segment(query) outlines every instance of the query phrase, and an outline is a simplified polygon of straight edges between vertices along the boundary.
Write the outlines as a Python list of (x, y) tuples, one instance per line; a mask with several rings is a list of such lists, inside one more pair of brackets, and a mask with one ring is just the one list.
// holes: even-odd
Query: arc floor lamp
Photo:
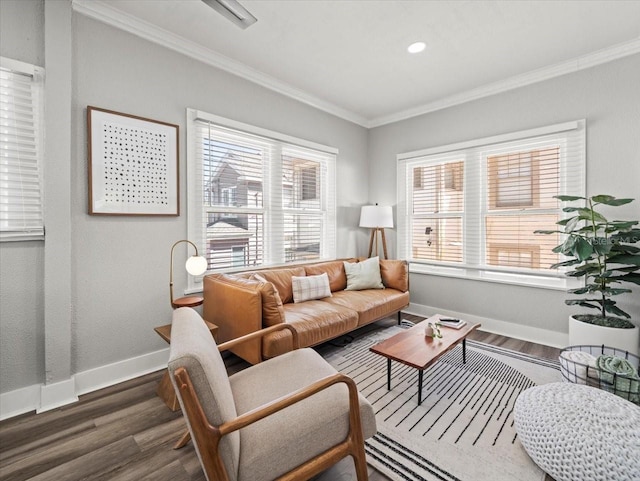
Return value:
[(203, 298), (199, 296), (188, 296), (174, 299), (173, 286), (173, 274), (174, 252), (175, 247), (181, 243), (189, 243), (195, 250), (195, 255), (190, 256), (185, 263), (185, 267), (188, 273), (194, 276), (202, 275), (207, 269), (208, 265), (207, 260), (203, 257), (198, 255), (198, 250), (195, 244), (189, 240), (183, 239), (174, 243), (171, 249), (170, 272), (170, 299), (172, 308), (185, 307), (194, 307), (202, 304)]
[(360, 227), (371, 228), (368, 257), (372, 257), (373, 247), (375, 241), (375, 255), (378, 256), (378, 237), (381, 237), (384, 257), (386, 259), (388, 259), (385, 233), (384, 228), (393, 228), (393, 214), (391, 206), (381, 206), (377, 205), (369, 205), (361, 207)]

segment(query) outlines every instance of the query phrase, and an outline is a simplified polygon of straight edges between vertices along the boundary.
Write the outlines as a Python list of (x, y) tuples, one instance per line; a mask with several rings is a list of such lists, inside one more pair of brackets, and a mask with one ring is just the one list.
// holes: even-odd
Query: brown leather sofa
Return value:
[[(310, 347), (343, 335), (357, 328), (400, 312), (409, 305), (409, 281), (408, 262), (400, 260), (380, 260), (380, 273), (385, 289), (347, 290), (347, 279), (343, 261), (358, 263), (358, 259), (346, 259), (318, 263), (229, 274), (211, 274), (204, 277), (204, 295), (203, 318), (218, 326), (217, 341), (221, 343), (267, 327), (286, 322), (296, 329), (301, 347)], [(232, 352), (253, 364), (292, 350), (292, 334), (287, 330), (280, 330), (237, 348)], [(317, 275), (327, 273), (332, 297), (293, 303), (292, 277)]]

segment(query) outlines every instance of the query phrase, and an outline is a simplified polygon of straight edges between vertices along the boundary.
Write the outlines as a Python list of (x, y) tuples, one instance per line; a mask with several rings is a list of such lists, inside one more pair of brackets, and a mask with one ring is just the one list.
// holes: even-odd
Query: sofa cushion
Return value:
[(268, 327), (283, 323), (285, 320), (285, 315), (283, 307), (283, 303), (278, 292), (275, 288), (272, 283), (267, 281), (264, 277), (259, 274), (253, 274), (253, 278), (264, 284), (260, 286), (260, 290), (262, 302), (262, 323), (264, 327)]
[(409, 303), (409, 292), (403, 293), (394, 289), (386, 289), (382, 290), (376, 289), (372, 290), (349, 291), (347, 290), (334, 293), (332, 297), (324, 299), (320, 302), (344, 306), (357, 311), (358, 317), (358, 326), (364, 325), (392, 314), (405, 308)]
[(347, 278), (343, 261), (331, 261), (305, 266), (305, 271), (307, 276), (318, 275), (324, 273), (328, 275), (331, 292), (339, 291), (345, 289), (347, 285)]
[[(313, 300), (302, 303), (292, 303), (284, 305), (286, 322), (294, 327), (298, 334), (300, 347), (306, 347), (313, 346), (353, 330), (358, 324), (358, 313), (347, 306), (327, 303), (323, 300)], [(292, 349), (291, 334), (287, 329), (263, 336), (263, 356), (267, 358), (275, 357)]]
[(347, 280), (346, 290), (379, 289), (384, 288), (380, 274), (379, 257), (374, 257), (358, 263), (352, 263), (344, 262), (343, 264), (345, 269)]
[(395, 289), (406, 293), (409, 289), (409, 279), (407, 261), (403, 260), (398, 260), (380, 259), (380, 272), (383, 283), (386, 287)]
[(304, 267), (300, 266), (295, 268), (272, 269), (270, 270), (258, 271), (257, 273), (264, 277), (268, 281), (272, 283), (278, 292), (283, 303), (284, 304), (291, 303), (293, 302), (292, 279), (293, 276), (301, 277), (306, 275)]
[(328, 277), (326, 273), (317, 275), (300, 277), (292, 276), (292, 286), (294, 303), (304, 302), (306, 301), (325, 298), (331, 296), (331, 292)]

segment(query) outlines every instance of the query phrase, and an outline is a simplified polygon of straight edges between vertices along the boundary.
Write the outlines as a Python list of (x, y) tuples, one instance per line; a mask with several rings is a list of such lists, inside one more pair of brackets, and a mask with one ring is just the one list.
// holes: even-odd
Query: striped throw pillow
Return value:
[(304, 302), (305, 301), (324, 298), (331, 297), (328, 275), (324, 273), (320, 275), (299, 277), (295, 276), (292, 276), (292, 286), (294, 303)]

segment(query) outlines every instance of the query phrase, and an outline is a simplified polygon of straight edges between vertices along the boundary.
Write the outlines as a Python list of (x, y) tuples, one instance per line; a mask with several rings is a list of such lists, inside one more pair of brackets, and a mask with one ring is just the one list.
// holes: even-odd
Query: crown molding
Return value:
[(603, 49), (569, 60), (518, 75), (457, 94), (426, 104), (389, 115), (375, 118), (369, 121), (367, 127), (372, 128), (396, 122), (440, 110), (511, 90), (589, 68), (628, 56), (640, 53), (640, 37), (632, 40)]
[(640, 37), (566, 61), (518, 75), (443, 98), (439, 100), (388, 115), (372, 118), (368, 118), (319, 98), (239, 62), (138, 18), (124, 13), (98, 0), (72, 0), (73, 10), (79, 13), (145, 39), (252, 82), (283, 95), (366, 128), (373, 128), (404, 120), (465, 103), (589, 68), (628, 56), (640, 53)]
[(125, 13), (99, 1), (79, 0), (72, 0), (72, 6), (74, 11), (175, 51), (222, 70), (255, 83), (261, 86), (308, 105), (359, 125), (366, 127), (369, 119), (307, 93), (275, 78), (232, 59), (143, 20)]

